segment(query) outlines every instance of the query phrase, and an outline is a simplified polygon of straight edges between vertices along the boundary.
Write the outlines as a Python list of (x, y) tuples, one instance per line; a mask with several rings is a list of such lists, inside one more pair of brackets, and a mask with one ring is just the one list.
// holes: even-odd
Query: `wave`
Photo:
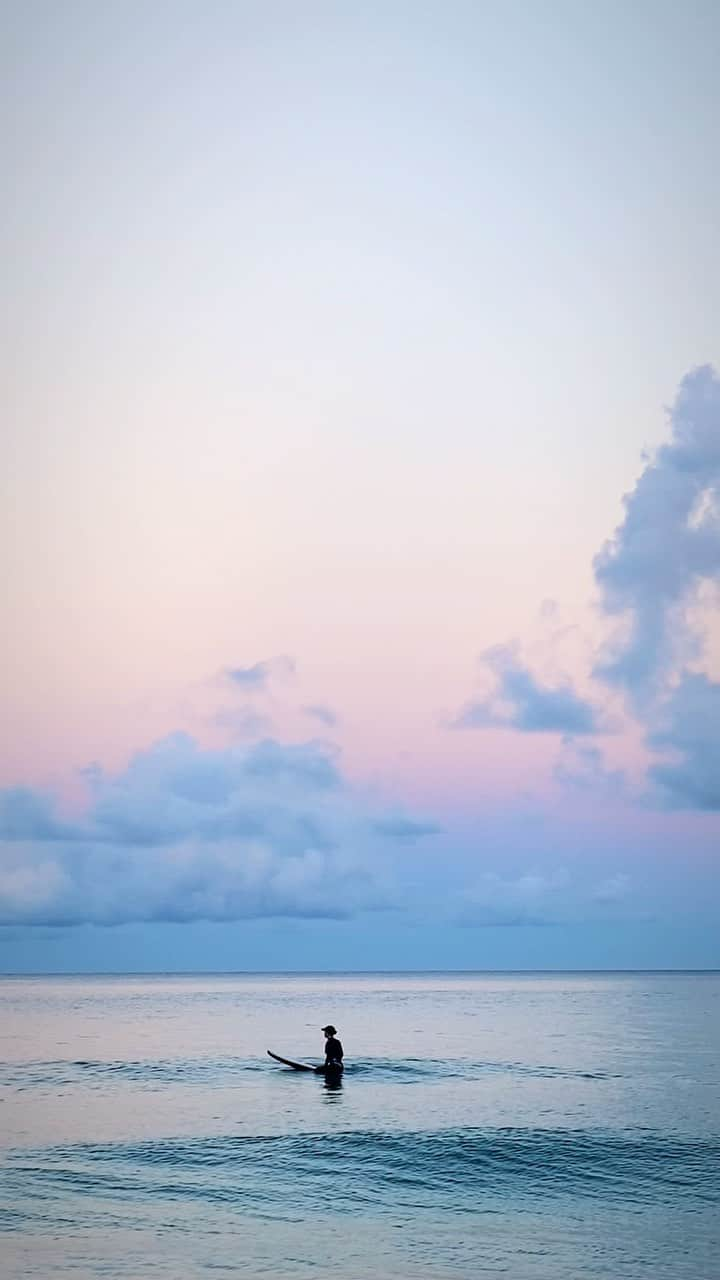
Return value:
[(259, 1059), (220, 1058), (199, 1058), (193, 1059), (139, 1060), (108, 1060), (41, 1061), (0, 1065), (0, 1086), (20, 1090), (78, 1085), (93, 1087), (111, 1082), (129, 1082), (149, 1085), (187, 1082), (201, 1084), (217, 1083), (241, 1072), (266, 1070), (266, 1063)]
[(612, 1079), (619, 1078), (616, 1074), (600, 1071), (584, 1071), (565, 1067), (502, 1061), (450, 1059), (408, 1058), (400, 1060), (384, 1058), (366, 1058), (355, 1060), (349, 1068), (360, 1075), (370, 1072), (376, 1077), (383, 1076), (399, 1079), (426, 1080), (433, 1078), (478, 1079), (491, 1074), (501, 1074), (539, 1078), (592, 1079)]
[(536, 1202), (541, 1198), (566, 1196), (640, 1204), (696, 1207), (720, 1204), (720, 1140), (681, 1140), (651, 1131), (549, 1130), (534, 1128), (465, 1128), (440, 1131), (307, 1133), (281, 1136), (233, 1136), (96, 1144), (73, 1144), (7, 1153), (3, 1178), (9, 1197), (28, 1204), (40, 1186), (46, 1214), (49, 1200), (57, 1199), (68, 1211), (68, 1197), (133, 1198), (236, 1204), (251, 1212), (286, 1211), (289, 1205), (308, 1213), (332, 1201), (333, 1208), (369, 1206), (380, 1212), (408, 1208), (447, 1209), (468, 1213), (510, 1199)]
[[(265, 1056), (258, 1058), (200, 1058), (153, 1060), (113, 1060), (36, 1061), (0, 1064), (0, 1086), (18, 1091), (75, 1086), (103, 1086), (112, 1081), (152, 1086), (177, 1083), (205, 1085), (229, 1083), (244, 1073), (274, 1070)], [(507, 1062), (455, 1059), (408, 1058), (401, 1060), (379, 1057), (356, 1059), (346, 1065), (346, 1079), (390, 1080), (399, 1083), (427, 1082), (449, 1079), (477, 1080), (487, 1076), (501, 1074), (524, 1077), (597, 1080), (620, 1078), (607, 1072), (574, 1070), (566, 1067)]]

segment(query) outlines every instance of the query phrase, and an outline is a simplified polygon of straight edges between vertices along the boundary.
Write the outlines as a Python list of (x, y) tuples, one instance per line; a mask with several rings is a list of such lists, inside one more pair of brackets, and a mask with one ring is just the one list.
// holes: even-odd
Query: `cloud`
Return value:
[[(706, 640), (714, 634), (707, 622), (720, 594), (720, 381), (712, 367), (699, 367), (684, 377), (669, 415), (670, 439), (648, 458), (633, 491), (624, 497), (624, 520), (592, 561), (603, 613), (616, 625), (610, 644), (595, 656), (593, 674), (606, 692), (619, 690), (645, 737), (645, 745), (660, 756), (647, 769), (655, 802), (678, 808), (720, 810), (720, 684), (707, 673)], [(450, 725), (457, 729), (504, 728), (529, 733), (559, 733), (565, 741), (554, 774), (559, 782), (601, 797), (631, 795), (622, 771), (608, 769), (599, 751), (571, 740), (618, 728), (615, 710), (597, 707), (579, 695), (569, 682), (545, 683), (522, 661), (514, 645), (499, 645), (482, 656), (494, 682), (490, 692), (469, 701)], [(557, 603), (547, 598), (540, 606), (541, 620), (552, 623), (558, 615)]]
[(248, 667), (239, 667), (226, 669), (225, 675), (236, 686), (249, 693), (265, 690), (271, 680), (291, 677), (295, 673), (296, 667), (294, 659), (286, 655), (279, 655), (273, 658), (260, 662)]
[[(138, 753), (121, 773), (109, 776), (96, 768), (86, 774), (92, 799), (85, 817), (71, 829), (59, 822), (48, 799), (28, 790), (0, 792), (0, 924), (70, 925), (86, 922), (106, 925), (137, 921), (238, 920), (255, 917), (348, 918), (362, 911), (386, 908), (396, 901), (388, 869), (395, 817), (373, 812), (341, 774), (336, 754), (327, 745), (313, 742), (289, 744), (269, 739), (247, 746), (217, 750), (203, 749), (186, 734), (175, 734)], [(428, 824), (416, 823), (416, 834), (431, 832)]]
[(573, 879), (563, 868), (543, 874), (533, 871), (514, 877), (505, 877), (495, 872), (485, 872), (465, 894), (456, 915), (457, 923), (474, 926), (546, 926), (601, 919), (621, 913), (631, 915), (635, 912), (630, 878), (624, 873), (619, 872), (598, 881)]
[(686, 614), (701, 581), (720, 576), (720, 380), (708, 366), (695, 370), (683, 379), (670, 417), (672, 437), (647, 464), (632, 492), (624, 498), (625, 519), (593, 562), (605, 612), (624, 619), (625, 628), (598, 663), (596, 675), (625, 689), (639, 704), (656, 694), (673, 669), (697, 655), (698, 646)]
[(302, 707), (303, 713), (309, 717), (315, 719), (326, 726), (330, 728), (336, 727), (338, 723), (338, 718), (335, 712), (328, 706), (321, 704), (311, 704)]
[(442, 828), (434, 823), (420, 821), (401, 816), (391, 816), (373, 823), (374, 831), (393, 840), (403, 842), (414, 842), (421, 838), (442, 833)]
[(595, 885), (592, 896), (596, 902), (611, 904), (623, 902), (630, 894), (632, 890), (631, 878), (625, 873), (618, 873)]
[(590, 791), (616, 797), (624, 794), (626, 785), (625, 773), (620, 769), (615, 770), (606, 768), (602, 752), (596, 746), (569, 741), (563, 742), (563, 748), (554, 770), (555, 779), (562, 784), (583, 791)]
[(559, 886), (564, 886), (565, 878), (561, 872), (549, 877), (533, 873), (524, 874), (515, 878), (505, 878), (494, 872), (485, 872), (463, 896), (463, 902), (457, 914), (458, 922), (473, 925), (496, 925), (511, 926), (554, 923), (557, 912), (553, 907), (553, 900)]
[(658, 725), (649, 735), (649, 745), (660, 750), (670, 750), (674, 759), (654, 764), (650, 770), (650, 776), (660, 789), (667, 803), (673, 807), (703, 810), (720, 810), (720, 683), (712, 681), (704, 674), (685, 673), (667, 700), (658, 708)]
[(52, 797), (38, 791), (23, 787), (15, 787), (0, 791), (0, 839), (20, 840), (32, 837), (48, 841), (66, 838), (71, 833), (66, 824), (59, 821), (55, 815)]
[(88, 922), (101, 925), (137, 922), (233, 921), (257, 917), (278, 916), (344, 919), (360, 911), (387, 907), (390, 903), (366, 869), (345, 865), (324, 850), (309, 848), (294, 857), (282, 857), (264, 841), (246, 842), (241, 850), (236, 841), (215, 841), (210, 844), (187, 839), (174, 845), (163, 845), (149, 851), (130, 846), (96, 844), (65, 849), (62, 858), (48, 859), (38, 846), (26, 845), (3, 850), (0, 871), (0, 923), (75, 925)]
[(593, 563), (603, 606), (609, 616), (621, 615), (625, 625), (597, 666), (595, 674), (626, 692), (646, 732), (648, 746), (664, 755), (648, 769), (657, 799), (671, 807), (720, 810), (720, 684), (688, 666), (702, 660), (703, 646), (698, 626), (698, 608), (703, 589), (720, 581), (720, 381), (711, 367), (698, 368), (683, 379), (670, 415), (671, 437), (647, 463), (635, 487), (625, 499), (625, 519)]
[(577, 695), (570, 684), (542, 685), (518, 658), (514, 648), (508, 645), (499, 645), (482, 654), (482, 661), (495, 675), (495, 688), (488, 698), (472, 701), (463, 708), (452, 727), (460, 729), (495, 727), (510, 728), (530, 733), (547, 732), (578, 735), (598, 733), (600, 729), (597, 713), (592, 705)]
[(221, 708), (212, 718), (212, 722), (219, 727), (230, 731), (234, 737), (251, 739), (270, 731), (272, 723), (269, 717), (260, 713), (251, 705), (245, 704), (236, 708), (230, 707)]

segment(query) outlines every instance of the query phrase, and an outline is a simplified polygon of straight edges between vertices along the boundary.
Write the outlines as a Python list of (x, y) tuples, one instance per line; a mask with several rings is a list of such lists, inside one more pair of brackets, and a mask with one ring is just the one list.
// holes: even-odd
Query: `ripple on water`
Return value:
[(24, 1196), (29, 1185), (42, 1186), (44, 1199), (75, 1197), (146, 1197), (241, 1203), (247, 1208), (265, 1209), (270, 1205), (310, 1210), (326, 1199), (331, 1185), (334, 1205), (362, 1203), (386, 1211), (404, 1207), (452, 1207), (455, 1212), (472, 1211), (494, 1199), (536, 1201), (540, 1197), (621, 1198), (627, 1203), (677, 1204), (679, 1200), (720, 1204), (720, 1142), (677, 1140), (651, 1132), (618, 1133), (529, 1129), (465, 1129), (408, 1133), (384, 1132), (310, 1133), (279, 1136), (201, 1138), (103, 1144), (76, 1144), (28, 1152), (9, 1152), (4, 1174), (11, 1198)]

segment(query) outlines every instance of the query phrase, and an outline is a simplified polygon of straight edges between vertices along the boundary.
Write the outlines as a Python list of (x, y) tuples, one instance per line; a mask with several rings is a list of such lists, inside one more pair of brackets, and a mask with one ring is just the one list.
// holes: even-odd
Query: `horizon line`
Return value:
[(142, 970), (116, 969), (90, 970), (30, 970), (0, 971), (0, 980), (8, 978), (25, 978), (172, 977), (319, 977), (457, 975), (503, 976), (512, 975), (582, 975), (637, 974), (660, 975), (684, 974), (688, 975), (720, 974), (720, 967), (630, 967), (575, 968), (559, 967), (555, 968), (472, 968), (333, 969), (240, 969), (236, 970), (214, 969), (164, 969)]

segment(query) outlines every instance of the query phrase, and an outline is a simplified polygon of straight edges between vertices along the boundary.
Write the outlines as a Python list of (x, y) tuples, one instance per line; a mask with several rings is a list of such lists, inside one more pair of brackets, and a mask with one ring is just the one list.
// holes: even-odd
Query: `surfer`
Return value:
[(321, 1071), (336, 1073), (342, 1071), (343, 1067), (343, 1048), (341, 1043), (337, 1036), (336, 1028), (333, 1025), (329, 1024), (321, 1029), (326, 1037), (325, 1046), (325, 1062), (324, 1067), (320, 1068)]
[(325, 1061), (323, 1065), (314, 1067), (308, 1064), (294, 1061), (281, 1056), (268, 1049), (267, 1054), (276, 1061), (296, 1071), (307, 1072), (326, 1075), (326, 1079), (334, 1080), (338, 1088), (343, 1071), (343, 1047), (337, 1036), (336, 1028), (330, 1024), (321, 1029), (325, 1035)]

